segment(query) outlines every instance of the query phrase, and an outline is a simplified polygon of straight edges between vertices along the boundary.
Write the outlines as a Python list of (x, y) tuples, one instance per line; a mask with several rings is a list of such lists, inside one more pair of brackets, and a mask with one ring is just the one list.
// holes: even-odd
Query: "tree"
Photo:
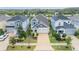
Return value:
[(18, 38), (20, 38), (16, 41), (20, 42), (23, 41), (23, 37), (25, 40), (27, 37), (27, 32), (23, 30), (22, 26), (20, 24), (17, 31), (18, 33)]
[(3, 35), (4, 33), (3, 29), (0, 29), (0, 35)]
[(76, 36), (79, 35), (79, 28), (75, 33), (74, 35)]
[(19, 38), (23, 38), (23, 32), (24, 34), (23, 29), (21, 25), (18, 27), (17, 33), (18, 31), (18, 36)]
[(65, 40), (66, 36), (66, 34), (63, 34), (62, 37), (63, 40)]
[(28, 10), (24, 10), (24, 15), (28, 14)]
[(11, 37), (10, 40), (11, 45), (12, 43), (12, 48), (16, 47), (13, 45), (17, 42), (16, 41), (15, 37)]
[(71, 42), (71, 38), (69, 37), (66, 38), (67, 48), (70, 46)]
[(55, 34), (56, 41), (57, 40), (61, 41), (59, 40), (61, 40), (60, 34)]

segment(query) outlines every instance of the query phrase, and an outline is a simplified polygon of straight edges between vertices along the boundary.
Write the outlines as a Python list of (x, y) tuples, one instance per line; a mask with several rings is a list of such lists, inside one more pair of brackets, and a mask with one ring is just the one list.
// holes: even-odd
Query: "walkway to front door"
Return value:
[(49, 38), (48, 34), (39, 34), (37, 40), (37, 44), (35, 50), (36, 51), (50, 51), (54, 50), (51, 46), (49, 39)]

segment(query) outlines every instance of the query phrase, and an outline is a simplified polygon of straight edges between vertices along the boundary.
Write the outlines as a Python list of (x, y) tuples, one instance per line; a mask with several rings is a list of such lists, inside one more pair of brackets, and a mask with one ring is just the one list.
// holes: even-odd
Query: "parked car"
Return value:
[(0, 41), (1, 41), (5, 40), (8, 36), (8, 34), (6, 32), (5, 34), (0, 36)]

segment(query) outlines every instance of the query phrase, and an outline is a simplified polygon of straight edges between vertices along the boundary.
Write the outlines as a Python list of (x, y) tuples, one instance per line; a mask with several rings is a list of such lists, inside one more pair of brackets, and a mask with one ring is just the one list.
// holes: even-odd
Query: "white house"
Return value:
[(15, 16), (8, 20), (7, 21), (6, 28), (7, 32), (10, 32), (14, 34), (17, 34), (17, 28), (21, 25), (24, 31), (26, 31), (29, 26), (29, 18), (27, 16), (17, 15), (19, 16)]
[(36, 16), (31, 20), (31, 28), (33, 32), (42, 33), (49, 33), (49, 27), (48, 20), (44, 15), (40, 14)]
[(56, 33), (65, 34), (71, 35), (75, 33), (75, 28), (73, 24), (70, 19), (66, 17), (61, 15), (61, 16), (56, 15), (52, 17), (51, 22), (52, 28), (56, 31), (58, 32)]

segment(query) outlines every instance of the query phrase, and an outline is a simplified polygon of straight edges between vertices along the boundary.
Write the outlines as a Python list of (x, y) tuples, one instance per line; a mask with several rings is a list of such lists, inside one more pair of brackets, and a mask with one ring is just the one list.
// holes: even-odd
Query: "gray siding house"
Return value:
[(76, 29), (70, 19), (64, 16), (58, 16), (56, 15), (52, 17), (51, 22), (52, 28), (56, 31), (58, 31), (56, 32), (62, 34), (73, 35), (75, 33)]
[(21, 25), (24, 31), (26, 31), (29, 26), (29, 20), (27, 16), (17, 15), (19, 16), (15, 16), (8, 20), (7, 21), (6, 28), (7, 32), (10, 32), (14, 34), (17, 34), (17, 28)]
[(76, 28), (77, 29), (79, 29), (79, 16), (75, 15), (76, 16), (72, 16), (68, 17), (72, 22)]
[(44, 15), (40, 14), (36, 16), (31, 20), (31, 28), (33, 32), (42, 33), (49, 33), (49, 27), (48, 20)]

